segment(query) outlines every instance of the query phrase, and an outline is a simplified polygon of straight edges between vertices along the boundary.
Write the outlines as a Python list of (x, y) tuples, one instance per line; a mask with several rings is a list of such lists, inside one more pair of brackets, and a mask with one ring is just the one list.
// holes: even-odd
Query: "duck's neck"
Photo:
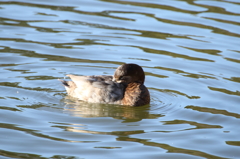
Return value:
[(141, 83), (133, 82), (128, 84), (125, 90), (124, 97), (122, 101), (123, 106), (124, 105), (137, 106), (148, 104), (149, 104), (150, 100), (150, 96), (148, 91), (146, 87), (142, 84)]

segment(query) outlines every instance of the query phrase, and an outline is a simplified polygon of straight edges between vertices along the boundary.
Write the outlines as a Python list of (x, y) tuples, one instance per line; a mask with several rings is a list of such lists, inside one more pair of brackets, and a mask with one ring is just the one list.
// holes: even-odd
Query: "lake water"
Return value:
[[(236, 159), (240, 158), (240, 0), (101, 0), (43, 0), (39, 1), (27, 0), (18, 0), (12, 1), (0, 0), (0, 144), (0, 159), (16, 158), (35, 159), (83, 159), (108, 158), (121, 159), (125, 158), (148, 159)], [(68, 97), (63, 87), (57, 79), (63, 79), (66, 74), (87, 75), (112, 75), (115, 69), (123, 63), (135, 63), (142, 66), (146, 74), (146, 84), (151, 94), (151, 101), (150, 105), (135, 108), (123, 106), (96, 104), (90, 104), (73, 100)]]

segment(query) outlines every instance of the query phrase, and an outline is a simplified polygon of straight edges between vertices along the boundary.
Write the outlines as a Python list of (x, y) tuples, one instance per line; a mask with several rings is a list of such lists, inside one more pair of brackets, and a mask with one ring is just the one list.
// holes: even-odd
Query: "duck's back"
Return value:
[(123, 98), (124, 92), (124, 85), (117, 83), (113, 82), (112, 80), (113, 76), (84, 76), (66, 75), (70, 77), (72, 81), (62, 81), (68, 93), (68, 94), (81, 100), (93, 103), (102, 103), (117, 104), (121, 104), (121, 99)]

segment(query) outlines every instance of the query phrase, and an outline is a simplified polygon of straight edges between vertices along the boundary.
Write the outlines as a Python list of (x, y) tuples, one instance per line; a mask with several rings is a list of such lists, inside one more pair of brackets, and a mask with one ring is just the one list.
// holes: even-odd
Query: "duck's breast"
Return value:
[(139, 83), (129, 83), (125, 90), (124, 97), (122, 100), (122, 104), (125, 105), (136, 106), (140, 106), (145, 105), (150, 103), (150, 95), (148, 90), (143, 84)]

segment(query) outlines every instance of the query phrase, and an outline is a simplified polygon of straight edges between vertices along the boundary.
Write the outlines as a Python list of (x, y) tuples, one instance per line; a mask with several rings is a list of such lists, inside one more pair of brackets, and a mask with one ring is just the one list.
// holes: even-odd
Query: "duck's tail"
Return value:
[(63, 86), (67, 87), (71, 87), (70, 86), (67, 81), (59, 79), (58, 79), (61, 83), (62, 81)]

